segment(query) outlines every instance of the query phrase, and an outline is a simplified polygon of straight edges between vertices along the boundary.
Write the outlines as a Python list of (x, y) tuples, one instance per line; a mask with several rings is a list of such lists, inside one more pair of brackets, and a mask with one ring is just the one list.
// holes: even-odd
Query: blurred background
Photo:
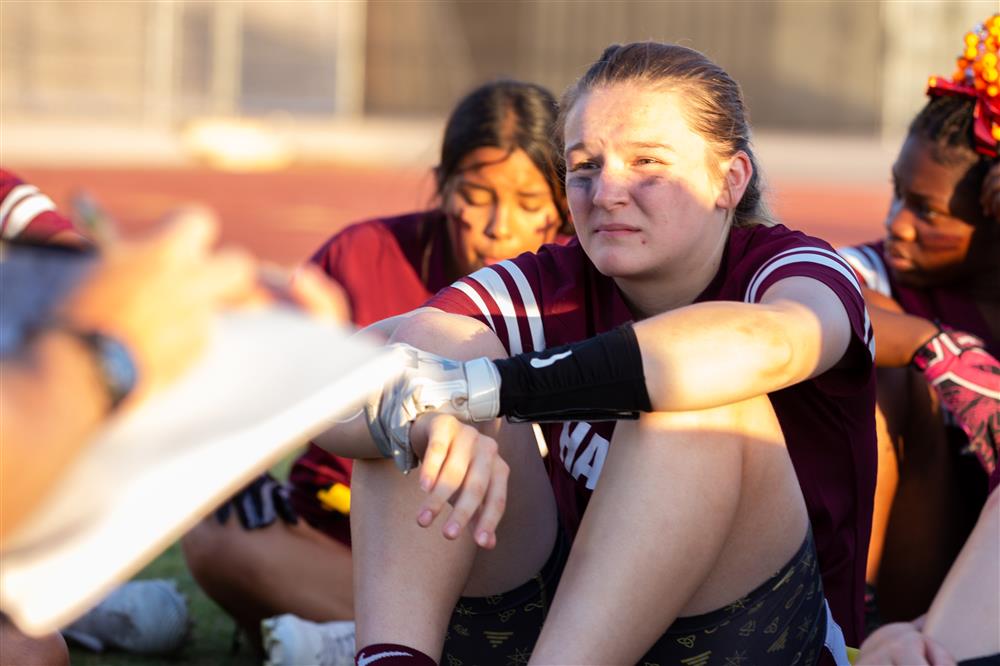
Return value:
[(561, 1), (528, 2), (432, 0), (78, 2), (3, 0), (0, 9), (0, 162), (43, 187), (61, 204), (75, 188), (85, 187), (127, 226), (142, 226), (178, 200), (201, 200), (216, 206), (225, 220), (225, 236), (279, 262), (299, 261), (347, 221), (422, 207), (431, 197), (428, 169), (434, 164), (444, 116), (460, 95), (487, 79), (509, 76), (539, 82), (560, 94), (609, 43), (649, 39), (677, 42), (702, 50), (722, 65), (744, 86), (774, 210), (787, 222), (841, 243), (874, 237), (887, 204), (889, 168), (909, 120), (922, 104), (927, 75), (951, 73), (965, 32), (998, 8), (995, 0), (866, 2), (658, 1)]

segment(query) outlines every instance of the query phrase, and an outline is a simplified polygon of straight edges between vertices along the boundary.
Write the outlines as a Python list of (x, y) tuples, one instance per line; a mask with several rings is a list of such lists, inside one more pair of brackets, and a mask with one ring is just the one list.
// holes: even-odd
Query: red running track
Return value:
[[(72, 192), (84, 188), (117, 220), (126, 232), (140, 229), (156, 221), (163, 213), (187, 201), (207, 204), (217, 211), (223, 223), (223, 242), (244, 246), (261, 258), (290, 265), (307, 258), (322, 241), (348, 223), (372, 217), (411, 211), (428, 206), (432, 197), (433, 181), (428, 171), (412, 169), (378, 169), (342, 166), (298, 167), (274, 173), (232, 174), (201, 168), (180, 169), (34, 168), (18, 170), (20, 175), (50, 195), (60, 207), (66, 206)], [(881, 223), (888, 206), (889, 188), (887, 183), (779, 182), (774, 183), (769, 202), (777, 218), (787, 225), (821, 237), (837, 245), (874, 239), (881, 235)]]

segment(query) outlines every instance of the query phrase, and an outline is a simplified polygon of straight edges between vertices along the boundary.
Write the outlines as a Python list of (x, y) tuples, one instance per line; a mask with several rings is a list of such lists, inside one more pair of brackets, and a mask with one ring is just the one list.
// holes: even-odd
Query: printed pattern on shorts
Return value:
[(699, 616), (679, 618), (638, 663), (647, 666), (748, 666), (755, 664), (811, 665), (816, 663), (823, 648), (826, 631), (826, 608), (814, 545), (810, 534), (794, 557), (772, 577), (753, 591), (718, 610)]
[(450, 666), (472, 666), (483, 665), (520, 666), (527, 664), (549, 610), (551, 601), (569, 553), (569, 542), (563, 530), (559, 527), (553, 551), (541, 571), (523, 585), (502, 594), (484, 597), (462, 597), (451, 616), (440, 664)]

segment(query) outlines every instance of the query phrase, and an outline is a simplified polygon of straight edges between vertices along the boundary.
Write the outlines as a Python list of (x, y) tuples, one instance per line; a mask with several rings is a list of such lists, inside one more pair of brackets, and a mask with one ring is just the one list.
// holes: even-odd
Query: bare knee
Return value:
[(746, 400), (708, 409), (683, 412), (661, 412), (645, 415), (639, 422), (640, 430), (651, 430), (655, 432), (681, 434), (695, 433), (725, 441), (732, 441), (736, 447), (748, 444), (766, 444), (784, 448), (784, 440), (777, 418), (767, 396), (758, 396)]
[(228, 564), (233, 554), (231, 531), (226, 529), (224, 525), (217, 522), (212, 515), (200, 522), (181, 539), (181, 548), (188, 566), (196, 578), (200, 579), (203, 575), (209, 575), (220, 567)]
[(804, 533), (808, 518), (799, 483), (785, 445), (784, 437), (770, 401), (766, 396), (758, 396), (747, 400), (707, 410), (653, 414), (639, 422), (639, 433), (652, 444), (647, 450), (655, 456), (684, 456), (685, 468), (702, 469), (706, 478), (703, 487), (721, 492), (726, 488), (739, 493), (738, 532), (746, 531), (744, 527), (753, 526), (752, 533), (769, 534), (778, 524), (797, 537)]
[(260, 548), (265, 547), (263, 536), (265, 530), (280, 529), (284, 526), (276, 524), (260, 530), (247, 531), (243, 529), (234, 516), (225, 524), (219, 523), (210, 515), (184, 536), (181, 541), (181, 548), (189, 569), (199, 584), (212, 596), (221, 591), (229, 591), (231, 587), (240, 589), (258, 584), (267, 574), (261, 561)]

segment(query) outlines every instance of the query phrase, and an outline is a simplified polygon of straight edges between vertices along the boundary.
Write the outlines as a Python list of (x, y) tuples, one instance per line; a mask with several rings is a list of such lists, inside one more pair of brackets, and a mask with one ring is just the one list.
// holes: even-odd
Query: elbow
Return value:
[(797, 326), (790, 326), (788, 318), (785, 313), (778, 311), (769, 313), (767, 329), (766, 354), (767, 358), (763, 368), (766, 383), (776, 390), (792, 385), (809, 377), (816, 363), (816, 355), (812, 353), (816, 346), (808, 344), (807, 340), (817, 340), (822, 334), (817, 320), (813, 320), (814, 330), (811, 335)]
[(397, 328), (391, 342), (402, 342), (423, 350), (457, 360), (466, 360), (486, 356), (490, 358), (502, 358), (507, 356), (507, 352), (491, 328), (475, 319), (431, 309), (426, 309), (410, 316)]
[(770, 380), (773, 385), (779, 388), (784, 388), (806, 378), (807, 374), (802, 368), (801, 349), (789, 335), (783, 333), (778, 335), (772, 346), (771, 353), (771, 362), (769, 366)]

